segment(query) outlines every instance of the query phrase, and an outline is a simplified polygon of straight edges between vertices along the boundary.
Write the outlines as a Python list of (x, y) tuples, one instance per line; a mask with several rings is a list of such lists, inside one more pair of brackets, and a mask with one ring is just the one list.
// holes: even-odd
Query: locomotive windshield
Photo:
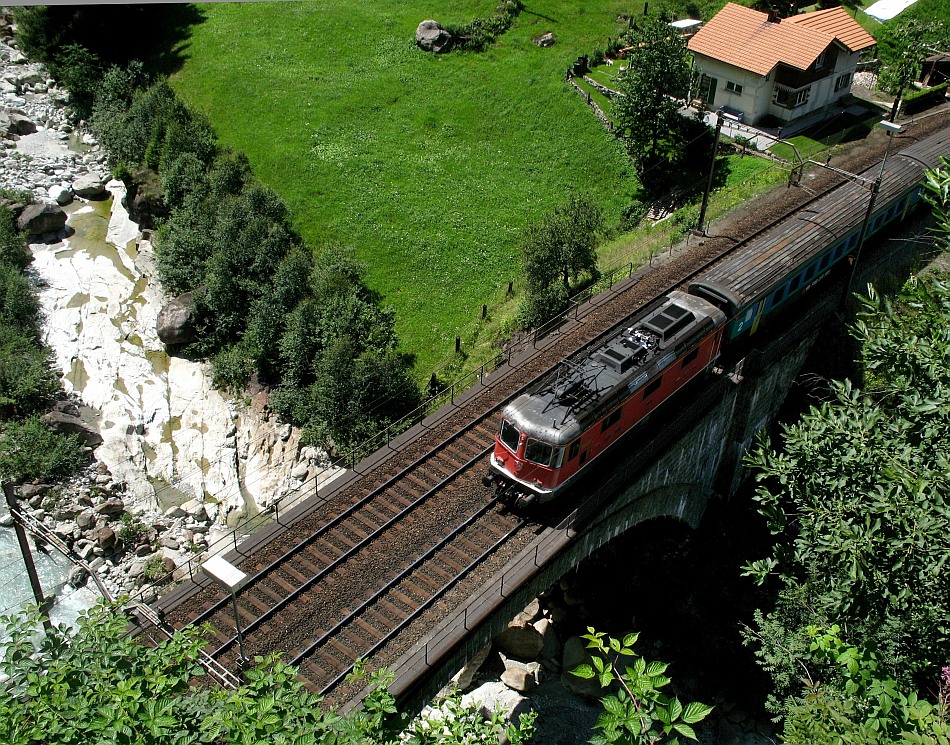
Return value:
[(518, 448), (520, 432), (507, 420), (503, 419), (501, 424), (500, 433), (500, 439), (512, 452), (516, 453)]
[(553, 449), (552, 445), (533, 439), (528, 439), (525, 450), (525, 459), (536, 464), (546, 466), (550, 465)]
[(532, 439), (528, 439), (525, 449), (525, 459), (530, 462), (544, 466), (549, 466), (553, 468), (558, 468), (562, 465), (564, 450), (563, 448), (556, 448), (547, 443)]

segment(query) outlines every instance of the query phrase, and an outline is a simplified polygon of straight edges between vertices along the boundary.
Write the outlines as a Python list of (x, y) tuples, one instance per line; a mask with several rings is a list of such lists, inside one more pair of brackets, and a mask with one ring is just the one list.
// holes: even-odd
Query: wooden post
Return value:
[[(48, 616), (48, 612), (51, 602), (44, 598), (42, 588), (39, 581), (25, 529), (19, 520), (14, 517), (13, 524), (17, 539), (24, 561), (35, 600), (43, 616), (43, 625), (48, 634), (53, 629)], [(16, 502), (13, 492), (13, 486), (8, 482), (4, 480), (2, 487), (7, 504), (12, 514), (16, 507)]]

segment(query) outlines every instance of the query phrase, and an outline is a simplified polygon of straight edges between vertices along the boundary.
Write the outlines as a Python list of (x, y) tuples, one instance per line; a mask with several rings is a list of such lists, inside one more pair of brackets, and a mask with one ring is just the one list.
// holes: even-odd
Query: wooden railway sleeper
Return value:
[[(246, 636), (250, 635), (262, 622), (271, 617), (295, 598), (325, 577), (337, 567), (399, 521), (401, 517), (411, 511), (416, 505), (412, 505), (401, 513), (395, 516), (378, 528), (363, 541), (348, 552), (340, 556), (332, 563), (327, 565), (318, 573), (302, 583), (291, 593), (278, 603), (267, 613), (262, 614), (248, 625), (243, 631)], [(473, 459), (466, 463), (452, 476), (446, 479), (427, 493), (419, 498), (418, 503), (428, 498), (449, 483), (455, 476), (469, 468), (485, 454), (480, 454), (477, 458)], [(475, 515), (480, 515), (484, 510), (496, 503), (492, 500)], [(237, 639), (236, 633), (228, 643), (234, 644)], [(223, 645), (213, 654), (215, 655), (229, 645)]]
[[(289, 662), (293, 665), (297, 665), (301, 659), (314, 650), (318, 648), (324, 638), (329, 634), (348, 623), (351, 617), (359, 614), (362, 608), (367, 607), (390, 591), (404, 577), (412, 574), (418, 566), (430, 559), (433, 554), (451, 541), (455, 534), (465, 529), (494, 507), (496, 501), (492, 500), (454, 529), (452, 533), (415, 560), (398, 575), (392, 579), (372, 597), (366, 600), (338, 623), (324, 637), (314, 640), (304, 653)], [(521, 520), (518, 524), (518, 529), (527, 521)]]
[[(476, 560), (457, 575), (453, 579), (444, 589), (442, 593), (434, 594), (418, 608), (412, 616), (408, 617), (372, 647), (358, 656), (367, 659), (379, 650), (394, 636), (398, 633), (413, 620), (415, 616), (422, 613), (449, 589), (453, 586), (478, 563), (484, 558), (484, 556)], [(522, 519), (510, 530), (508, 535), (502, 537), (484, 554), (486, 556), (493, 552), (526, 524), (527, 520)], [(353, 663), (349, 667), (334, 678), (331, 682), (320, 689), (320, 694), (324, 695), (343, 680), (352, 671)], [(296, 660), (290, 664), (298, 664)]]

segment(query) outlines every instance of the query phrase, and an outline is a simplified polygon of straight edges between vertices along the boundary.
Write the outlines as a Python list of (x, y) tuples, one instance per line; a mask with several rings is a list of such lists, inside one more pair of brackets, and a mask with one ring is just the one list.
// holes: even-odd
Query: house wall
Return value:
[[(763, 76), (696, 53), (693, 54), (694, 68), (717, 81), (711, 108), (716, 109), (723, 107), (743, 112), (745, 123), (754, 125), (767, 115), (771, 115), (784, 122), (789, 122), (824, 109), (850, 93), (852, 80), (860, 54), (838, 48), (836, 54), (828, 53), (827, 70), (799, 71), (798, 76), (778, 74), (779, 79), (810, 86), (807, 103), (791, 108), (786, 108), (772, 103), (777, 73), (774, 69), (769, 75)], [(849, 76), (846, 84), (835, 92), (835, 82), (845, 73)], [(741, 93), (728, 90), (727, 86), (729, 82), (742, 86)]]
[[(823, 77), (815, 78), (808, 84), (810, 88), (808, 100), (805, 104), (789, 109), (772, 103), (772, 95), (770, 94), (767, 112), (783, 121), (789, 122), (814, 113), (834, 105), (837, 101), (850, 93), (853, 77), (860, 54), (856, 53), (850, 53), (840, 48), (833, 65), (829, 65), (827, 72)], [(848, 75), (847, 82), (839, 90), (835, 90), (836, 81), (844, 74)], [(780, 80), (784, 76), (778, 75)]]
[[(715, 109), (725, 107), (743, 112), (745, 122), (752, 124), (768, 112), (771, 99), (772, 83), (771, 76), (765, 77), (699, 54), (694, 54), (694, 68), (717, 81), (714, 98), (710, 108)], [(728, 90), (726, 85), (730, 82), (742, 86), (741, 94)]]

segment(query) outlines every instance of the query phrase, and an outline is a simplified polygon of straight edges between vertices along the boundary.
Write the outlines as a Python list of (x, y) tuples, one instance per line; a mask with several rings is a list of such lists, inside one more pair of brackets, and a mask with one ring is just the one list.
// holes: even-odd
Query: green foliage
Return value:
[(529, 292), (539, 292), (560, 281), (566, 289), (583, 273), (596, 274), (597, 258), (595, 250), (599, 231), (603, 229), (603, 216), (598, 206), (589, 198), (572, 195), (565, 204), (558, 206), (550, 212), (537, 224), (528, 229), (522, 246), (524, 271)]
[(489, 17), (474, 19), (466, 25), (450, 25), (445, 28), (452, 35), (454, 48), (462, 50), (477, 52), (483, 51), (510, 28), (524, 7), (521, 0), (500, 0), (495, 13)]
[(942, 692), (937, 707), (918, 697), (916, 692), (905, 693), (882, 669), (874, 653), (846, 644), (840, 637), (841, 629), (834, 625), (826, 630), (810, 626), (807, 631), (810, 638), (809, 654), (812, 661), (820, 665), (830, 666), (839, 679), (836, 685), (810, 684), (799, 702), (790, 707), (784, 726), (783, 741), (786, 745), (816, 745), (844, 743), (866, 745), (900, 742), (931, 743), (946, 743), (950, 734)]
[(430, 717), (413, 721), (405, 733), (404, 742), (408, 745), (453, 745), (457, 743), (466, 743), (492, 745), (500, 741), (500, 735), (505, 736), (503, 741), (516, 745), (523, 745), (534, 737), (537, 713), (533, 711), (520, 714), (517, 723), (506, 723), (501, 715), (496, 712), (486, 719), (475, 704), (464, 704), (457, 693), (440, 702), (439, 711)]
[[(21, 270), (27, 266), (32, 259), (24, 237), (17, 231), (15, 222), (12, 213), (5, 209), (0, 209), (0, 265), (11, 267)], [(14, 201), (22, 201), (17, 197)], [(23, 200), (24, 204), (29, 203)]]
[(518, 322), (521, 328), (537, 328), (553, 318), (559, 313), (567, 308), (569, 297), (568, 289), (561, 283), (556, 283), (538, 292), (526, 295), (518, 310)]
[(950, 159), (944, 158), (940, 168), (931, 170), (926, 173), (925, 188), (924, 196), (931, 205), (937, 225), (936, 238), (939, 247), (945, 252), (950, 246)]
[[(765, 652), (802, 633), (802, 623), (826, 623), (829, 618), (847, 627), (856, 646), (874, 650), (883, 673), (903, 687), (920, 686), (937, 664), (950, 657), (950, 581), (944, 567), (950, 552), (950, 512), (947, 508), (950, 447), (950, 373), (950, 286), (942, 279), (911, 280), (893, 304), (871, 292), (852, 330), (861, 345), (866, 391), (860, 391), (849, 382), (831, 384), (832, 399), (806, 413), (798, 424), (784, 428), (782, 451), (773, 451), (763, 439), (750, 458), (760, 484), (755, 497), (779, 540), (771, 557), (750, 563), (746, 571), (759, 579), (777, 573), (783, 582), (785, 603), (767, 616), (759, 631)], [(792, 598), (809, 611), (788, 615)], [(801, 647), (794, 647), (795, 655), (801, 665)]]
[(941, 47), (947, 40), (947, 31), (941, 23), (936, 21), (924, 22), (912, 17), (907, 17), (881, 26), (876, 35), (880, 57), (882, 64), (878, 79), (879, 87), (896, 96), (890, 118), (894, 119), (905, 91), (918, 76), (923, 60), (932, 53), (932, 49)]
[(37, 633), (40, 616), (35, 610), (0, 618), (8, 640), (1, 648), (0, 673), (10, 677), (0, 689), (0, 716), (7, 745), (86, 745), (90, 743), (120, 743), (131, 745), (394, 745), (399, 741), (423, 745), (495, 745), (501, 729), (515, 745), (526, 742), (533, 733), (534, 715), (524, 715), (518, 725), (504, 725), (498, 716), (484, 721), (474, 706), (462, 706), (456, 697), (448, 704), (452, 717), (441, 729), (414, 722), (401, 740), (394, 697), (386, 690), (393, 676), (385, 670), (369, 673), (361, 663), (356, 665), (349, 682), (370, 686), (362, 708), (342, 715), (321, 709), (321, 699), (307, 691), (296, 677), (297, 670), (274, 657), (256, 659), (235, 691), (212, 684), (190, 685), (205, 672), (198, 663), (205, 631), (194, 627), (175, 633), (173, 637), (154, 648), (139, 644), (126, 633), (128, 621), (118, 610), (101, 604), (79, 618), (75, 632), (62, 624), (44, 636)]
[(70, 94), (69, 103), (76, 118), (87, 119), (92, 115), (95, 100), (101, 80), (104, 66), (101, 59), (87, 48), (78, 44), (69, 44), (55, 51), (49, 63), (49, 69), (52, 76), (67, 88)]
[(149, 528), (137, 517), (128, 512), (124, 512), (121, 517), (121, 525), (117, 533), (118, 537), (128, 546), (133, 546), (146, 539), (149, 533)]
[(681, 98), (685, 97), (690, 87), (691, 75), (686, 43), (678, 34), (671, 34), (668, 24), (656, 18), (645, 18), (628, 34), (629, 50), (624, 71), (617, 78), (618, 95), (613, 97), (613, 117), (628, 152), (635, 162), (643, 185), (654, 191), (661, 191), (663, 187), (655, 184), (658, 179), (662, 183), (666, 170), (682, 161), (688, 140), (683, 136), (683, 119), (678, 112)]
[(214, 356), (212, 360), (213, 376), (213, 384), (215, 388), (226, 391), (233, 395), (238, 395), (244, 391), (255, 369), (254, 361), (247, 352), (245, 344), (240, 342), (222, 347)]
[(49, 743), (85, 745), (90, 742), (140, 743), (144, 745), (295, 743), (333, 742), (337, 716), (319, 711), (319, 699), (306, 691), (294, 677), (295, 671), (273, 658), (256, 660), (258, 666), (247, 672), (247, 681), (236, 691), (213, 687), (191, 687), (188, 681), (204, 673), (197, 663), (202, 631), (195, 628), (180, 632), (154, 649), (138, 644), (125, 634), (127, 619), (105, 606), (99, 606), (80, 618), (76, 633), (61, 625), (45, 637), (35, 635), (38, 614), (0, 618), (9, 635), (0, 668), (11, 680), (0, 691), (0, 713), (10, 745)]
[[(162, 167), (171, 169), (176, 161), (189, 155), (201, 163), (209, 163), (215, 151), (214, 136), (205, 117), (193, 115), (164, 80), (142, 89), (145, 80), (138, 67), (131, 65), (125, 71), (115, 67), (109, 71), (93, 108), (92, 128), (99, 138), (113, 164), (144, 165), (155, 171)], [(178, 180), (194, 174), (193, 160), (189, 164), (175, 170)], [(178, 185), (174, 197), (181, 199), (182, 186)]]
[[(20, 415), (40, 410), (52, 403), (60, 389), (58, 380), (52, 369), (49, 351), (39, 344), (34, 334), (18, 330), (14, 325), (0, 325), (0, 413), (7, 416)], [(10, 321), (1, 317), (5, 307), (0, 306), (0, 322)], [(6, 272), (0, 269), (0, 282)]]
[(526, 280), (527, 294), (520, 313), (525, 326), (538, 325), (563, 308), (572, 282), (584, 273), (594, 279), (598, 276), (596, 248), (599, 233), (603, 230), (603, 216), (599, 207), (589, 198), (571, 195), (566, 203), (555, 208), (527, 230), (522, 243), (523, 268)]
[(47, 481), (67, 478), (76, 472), (84, 462), (78, 438), (73, 435), (64, 435), (53, 432), (34, 416), (21, 422), (10, 420), (3, 422), (0, 437), (0, 477), (20, 482), (35, 479)]
[(683, 705), (676, 696), (672, 697), (660, 690), (672, 681), (665, 675), (668, 665), (659, 661), (648, 662), (633, 650), (639, 634), (632, 633), (619, 640), (588, 627), (588, 633), (582, 637), (588, 640), (588, 649), (593, 650), (591, 665), (583, 664), (571, 672), (578, 677), (597, 680), (603, 689), (610, 689), (617, 683), (617, 692), (606, 695), (600, 700), (604, 708), (595, 726), (599, 732), (589, 741), (594, 745), (617, 743), (642, 745), (677, 744), (680, 736), (693, 740), (697, 739), (692, 725), (702, 721), (714, 708), (697, 702)]
[(915, 101), (929, 97), (934, 98), (934, 104), (943, 101), (950, 87), (950, 81), (946, 81), (937, 85), (919, 90), (912, 91), (907, 93), (902, 97), (905, 104), (909, 104)]

